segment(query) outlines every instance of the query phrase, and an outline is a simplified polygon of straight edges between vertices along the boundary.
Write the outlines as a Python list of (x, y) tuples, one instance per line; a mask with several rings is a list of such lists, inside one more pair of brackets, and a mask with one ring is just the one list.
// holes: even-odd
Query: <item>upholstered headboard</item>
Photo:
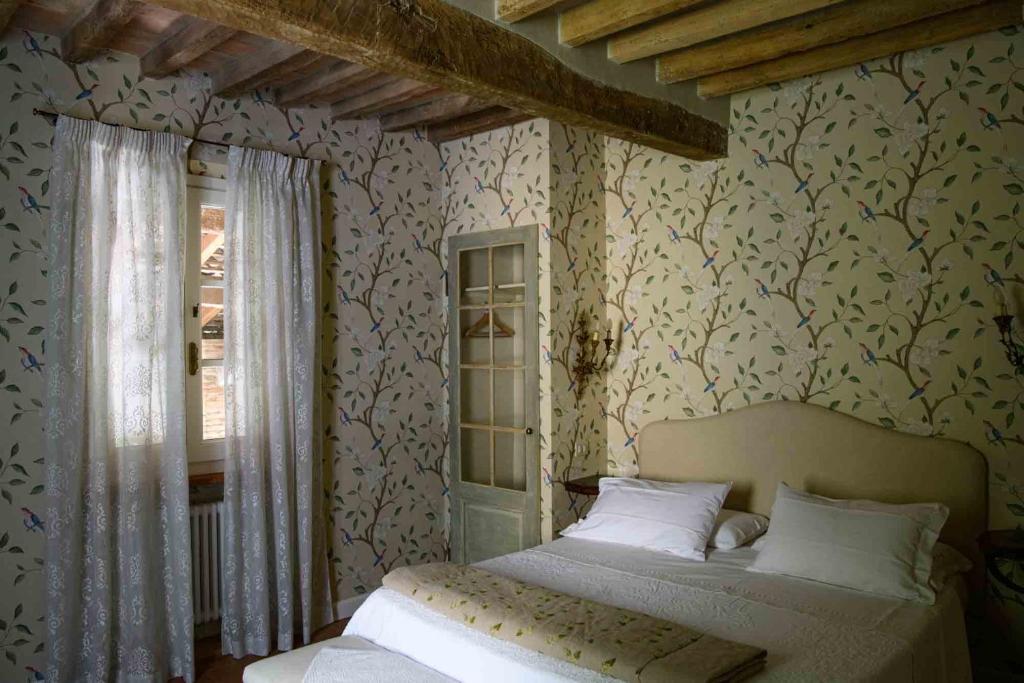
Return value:
[(822, 407), (794, 402), (770, 401), (707, 418), (653, 422), (644, 427), (639, 438), (639, 473), (642, 478), (672, 481), (734, 481), (727, 507), (769, 515), (778, 483), (782, 481), (793, 487), (834, 498), (863, 498), (892, 503), (943, 502), (951, 512), (942, 534), (943, 540), (967, 554), (979, 569), (982, 564), (975, 541), (987, 527), (987, 464), (984, 456), (970, 445), (945, 439), (917, 436), (886, 429)]

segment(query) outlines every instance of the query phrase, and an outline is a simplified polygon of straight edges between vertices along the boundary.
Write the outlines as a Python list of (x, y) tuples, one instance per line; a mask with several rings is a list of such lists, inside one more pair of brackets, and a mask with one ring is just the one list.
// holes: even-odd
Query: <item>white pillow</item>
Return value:
[(860, 500), (835, 500), (794, 490), (780, 483), (772, 511), (770, 526), (764, 538), (764, 546), (747, 570), (758, 572), (789, 575), (888, 596), (931, 604), (935, 601), (935, 593), (929, 582), (932, 568), (932, 553), (949, 510), (942, 504), (892, 505)]
[(708, 543), (709, 547), (720, 549), (733, 549), (745, 545), (754, 539), (762, 535), (769, 526), (768, 518), (757, 514), (726, 509), (723, 508), (716, 519), (716, 523)]
[(660, 482), (630, 478), (614, 478), (606, 477), (599, 480), (599, 495), (586, 518), (561, 531), (562, 536), (616, 543), (669, 553), (693, 560), (704, 561), (706, 545), (724, 501), (732, 484)]

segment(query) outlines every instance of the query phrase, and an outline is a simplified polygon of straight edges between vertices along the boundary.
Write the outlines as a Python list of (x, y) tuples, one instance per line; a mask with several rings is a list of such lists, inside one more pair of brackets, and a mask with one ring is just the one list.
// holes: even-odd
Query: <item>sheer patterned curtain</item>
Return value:
[(319, 187), (319, 162), (288, 157), (274, 153), (233, 147), (229, 152), (228, 191), (225, 225), (225, 339), (224, 366), (226, 414), (225, 485), (225, 536), (222, 566), (224, 584), (222, 650), (237, 657), (293, 648), (296, 627), (300, 625), (302, 642), (308, 642), (313, 631), (332, 619), (326, 558), (320, 441), (320, 364), (319, 303), (321, 210)]
[(45, 434), (48, 538), (46, 548), (47, 653), (49, 682), (165, 681), (172, 676), (193, 677), (192, 620), (183, 355), (183, 260), (187, 139), (164, 133), (149, 133), (61, 117), (56, 129), (53, 209), (49, 237), (50, 316), (47, 343)]

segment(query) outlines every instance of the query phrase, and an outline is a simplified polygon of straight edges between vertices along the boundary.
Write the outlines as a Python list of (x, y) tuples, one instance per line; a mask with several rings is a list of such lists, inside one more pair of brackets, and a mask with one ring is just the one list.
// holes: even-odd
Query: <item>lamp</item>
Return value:
[(993, 317), (1000, 335), (1000, 342), (1004, 347), (1007, 359), (1013, 366), (1017, 374), (1024, 373), (1024, 348), (1015, 338), (1013, 327), (1014, 316), (1008, 313), (1004, 294), (999, 286), (996, 286), (996, 299), (1000, 306), (1000, 314)]
[[(615, 343), (609, 326), (602, 341), (597, 330), (589, 331), (589, 316), (581, 312), (574, 324), (573, 333), (579, 347), (572, 370), (577, 397), (579, 396), (591, 377), (603, 370), (612, 354), (612, 348)], [(603, 355), (601, 351), (603, 345)]]

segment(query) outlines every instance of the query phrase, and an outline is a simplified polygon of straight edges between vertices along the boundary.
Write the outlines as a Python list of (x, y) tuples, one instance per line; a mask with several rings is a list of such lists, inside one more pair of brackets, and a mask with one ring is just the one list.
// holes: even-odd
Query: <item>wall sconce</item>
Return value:
[(993, 318), (1000, 335), (1000, 342), (1004, 347), (1007, 359), (1013, 366), (1017, 374), (1024, 373), (1024, 348), (1015, 338), (1013, 327), (1014, 316), (1008, 313), (1004, 294), (997, 285), (996, 290), (996, 298), (1000, 308), (1000, 314)]
[(578, 398), (591, 378), (606, 368), (609, 358), (613, 355), (612, 351), (615, 341), (612, 336), (611, 327), (606, 330), (603, 341), (598, 330), (590, 331), (589, 326), (589, 316), (581, 312), (574, 324), (573, 333), (579, 347), (572, 370), (575, 386), (575, 392)]

